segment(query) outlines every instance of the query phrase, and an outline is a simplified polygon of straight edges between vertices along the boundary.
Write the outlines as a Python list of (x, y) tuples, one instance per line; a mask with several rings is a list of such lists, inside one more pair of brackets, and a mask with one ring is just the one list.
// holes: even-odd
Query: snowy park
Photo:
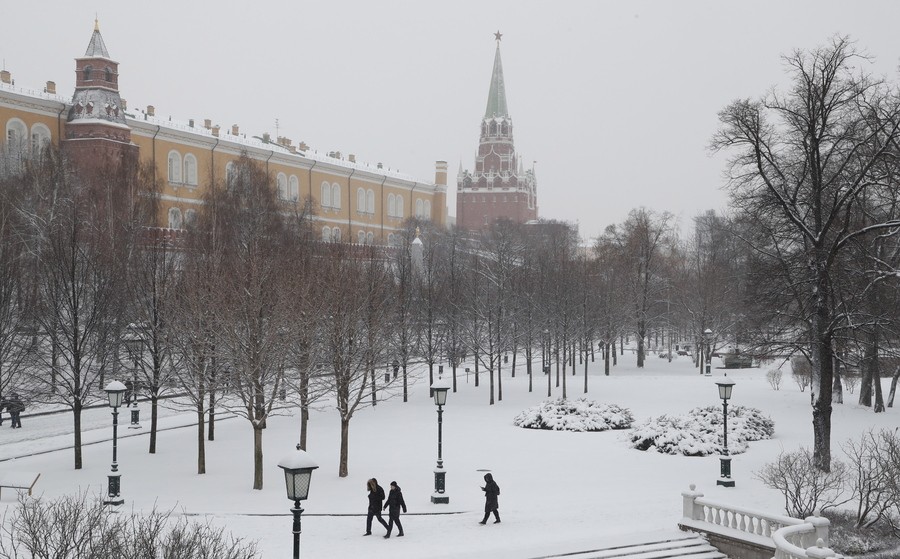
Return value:
[[(683, 511), (681, 493), (693, 484), (708, 497), (742, 507), (784, 514), (782, 494), (761, 484), (753, 475), (782, 452), (812, 445), (809, 394), (787, 379), (776, 392), (765, 376), (771, 366), (726, 371), (715, 358), (711, 378), (699, 373), (689, 356), (649, 360), (641, 371), (628, 351), (606, 377), (601, 360), (589, 364), (588, 394), (582, 394), (583, 372), (567, 377), (569, 399), (581, 397), (630, 409), (636, 425), (656, 416), (685, 414), (695, 407), (721, 406), (715, 382), (726, 374), (735, 381), (731, 404), (756, 408), (774, 421), (774, 437), (749, 443), (745, 452), (733, 457), (734, 488), (717, 487), (719, 456), (696, 457), (637, 451), (629, 444), (631, 429), (584, 432), (526, 429), (514, 426), (514, 418), (524, 410), (547, 400), (547, 378), (535, 370), (532, 393), (521, 365), (514, 379), (504, 371), (502, 400), (489, 406), (487, 376), (482, 373), (480, 387), (460, 368), (457, 393), (449, 393), (443, 416), (443, 455), (450, 504), (431, 504), (437, 448), (437, 408), (428, 393), (427, 370), (417, 368), (407, 404), (397, 397), (360, 411), (350, 428), (349, 477), (338, 478), (340, 421), (330, 402), (321, 402), (310, 418), (307, 451), (320, 467), (313, 473), (309, 499), (303, 502), (302, 557), (458, 557), (537, 558), (594, 549), (619, 536), (664, 531), (675, 532)], [(118, 452), (125, 511), (166, 510), (224, 528), (237, 537), (257, 541), (261, 557), (288, 557), (292, 543), (290, 506), (278, 460), (291, 452), (298, 439), (298, 417), (271, 417), (264, 432), (264, 490), (253, 490), (252, 430), (244, 419), (223, 419), (217, 426), (216, 441), (207, 444), (207, 474), (196, 475), (196, 435), (191, 414), (166, 409), (162, 413), (157, 454), (147, 454), (147, 435), (121, 426)], [(109, 408), (95, 408), (86, 413), (85, 441), (83, 470), (72, 470), (70, 414), (24, 417), (21, 430), (0, 429), (0, 469), (40, 472), (33, 496), (44, 499), (82, 492), (103, 495), (111, 456), (111, 420)], [(392, 480), (402, 488), (409, 513), (401, 516), (405, 537), (386, 540), (376, 522), (373, 537), (365, 537), (366, 481), (373, 476), (385, 489)], [(869, 429), (897, 427), (894, 409), (878, 415), (848, 399), (834, 408), (832, 440), (838, 458), (841, 444)], [(490, 472), (500, 487), (501, 524), (478, 525), (483, 512), (483, 473)], [(4, 491), (0, 505), (6, 509), (17, 506), (13, 491)], [(550, 385), (554, 399), (561, 395), (554, 374)]]

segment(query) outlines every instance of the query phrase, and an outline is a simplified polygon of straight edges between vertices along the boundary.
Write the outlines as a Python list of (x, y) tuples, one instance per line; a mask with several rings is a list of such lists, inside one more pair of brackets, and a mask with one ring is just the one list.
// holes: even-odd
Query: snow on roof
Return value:
[(287, 469), (312, 468), (318, 468), (318, 464), (313, 460), (307, 452), (298, 449), (285, 456), (278, 462), (278, 466)]
[(23, 95), (67, 104), (71, 104), (71, 97), (66, 97), (56, 94), (47, 93), (46, 91), (42, 91), (18, 87), (12, 84), (0, 82), (0, 90), (5, 90), (13, 93), (17, 93)]

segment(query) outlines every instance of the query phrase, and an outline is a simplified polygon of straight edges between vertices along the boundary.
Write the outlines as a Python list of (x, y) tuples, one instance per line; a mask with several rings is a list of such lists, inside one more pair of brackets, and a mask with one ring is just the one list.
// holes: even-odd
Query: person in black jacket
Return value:
[(495, 517), (494, 523), (500, 523), (498, 497), (500, 493), (499, 487), (493, 479), (492, 474), (486, 472), (484, 479), (486, 483), (484, 487), (480, 488), (485, 492), (486, 503), (485, 501), (485, 511), (483, 519), (480, 523), (481, 525), (485, 525), (491, 512)]
[(11, 417), (12, 428), (21, 428), (21, 423), (20, 414), (24, 411), (25, 407), (17, 393), (12, 393), (10, 399), (6, 405)]
[(389, 523), (387, 527), (387, 533), (383, 538), (389, 538), (394, 524), (398, 526), (398, 538), (404, 535), (402, 524), (400, 522), (400, 512), (401, 508), (405, 514), (408, 511), (400, 488), (394, 480), (390, 484), (390, 493), (384, 506), (385, 510), (389, 508)]
[(382, 487), (378, 484), (376, 478), (372, 478), (367, 482), (368, 496), (368, 510), (365, 536), (371, 535), (371, 529), (373, 517), (377, 519), (385, 529), (389, 530), (388, 525), (383, 519), (381, 514), (382, 508), (382, 503), (386, 497)]

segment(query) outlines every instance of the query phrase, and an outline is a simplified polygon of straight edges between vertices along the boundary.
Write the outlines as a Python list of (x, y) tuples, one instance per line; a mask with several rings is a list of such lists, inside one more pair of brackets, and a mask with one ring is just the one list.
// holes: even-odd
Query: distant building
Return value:
[(422, 181), (384, 168), (381, 163), (373, 165), (357, 162), (353, 154), (344, 157), (340, 152), (315, 153), (302, 143), (297, 146), (288, 138), (250, 137), (240, 132), (238, 125), (223, 128), (209, 120), (180, 122), (157, 117), (153, 105), (139, 111), (128, 110), (125, 100), (120, 97), (118, 63), (112, 60), (96, 23), (85, 55), (76, 59), (76, 85), (72, 98), (57, 95), (55, 82), (48, 82), (42, 91), (16, 87), (9, 70), (0, 71), (0, 144), (10, 156), (26, 159), (37, 153), (47, 142), (61, 147), (78, 168), (87, 169), (105, 160), (119, 161), (130, 154), (150, 163), (162, 185), (161, 212), (156, 226), (178, 230), (195, 217), (205, 193), (214, 183), (227, 184), (234, 162), (244, 153), (264, 166), (274, 181), (278, 196), (287, 210), (311, 197), (322, 240), (388, 244), (398, 243), (404, 220), (414, 216), (446, 227), (447, 162), (436, 161), (434, 182)]
[(538, 209), (534, 168), (525, 169), (515, 150), (513, 136), (513, 122), (508, 112), (500, 51), (500, 32), (495, 35), (497, 43), (486, 111), (481, 126), (478, 153), (476, 157), (474, 171), (463, 170), (461, 164), (457, 179), (457, 204), (456, 225), (463, 229), (473, 230), (486, 227), (498, 219), (504, 218), (521, 224), (538, 218)]

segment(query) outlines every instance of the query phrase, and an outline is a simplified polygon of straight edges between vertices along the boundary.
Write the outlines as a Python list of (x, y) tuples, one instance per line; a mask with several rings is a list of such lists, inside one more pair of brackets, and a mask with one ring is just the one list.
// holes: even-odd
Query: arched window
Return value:
[(112, 82), (112, 72), (110, 68), (106, 66), (105, 71), (105, 80), (108, 82)]
[(331, 196), (331, 185), (327, 181), (322, 183), (321, 188), (321, 196), (320, 205), (325, 208), (332, 207)]
[(335, 226), (332, 230), (332, 240), (335, 242), (340, 242), (341, 238), (341, 232), (340, 228), (336, 227)]
[(395, 217), (403, 218), (405, 210), (404, 209), (404, 201), (402, 195), (398, 195), (396, 201), (396, 210)]
[(38, 155), (43, 151), (43, 149), (49, 145), (51, 141), (51, 134), (49, 128), (43, 124), (38, 123), (33, 125), (31, 131), (31, 148), (33, 154)]
[(90, 81), (92, 78), (92, 66), (88, 65), (83, 70), (83, 80), (86, 81)]
[(195, 156), (191, 154), (186, 154), (184, 157), (184, 172), (183, 176), (185, 184), (195, 186), (198, 184), (197, 167), (197, 160)]
[(27, 132), (27, 128), (24, 122), (18, 119), (12, 119), (7, 122), (6, 129), (6, 141), (11, 152), (21, 154), (25, 152), (28, 146), (27, 142), (28, 138)]
[(365, 244), (366, 240), (366, 235), (364, 231), (359, 231), (358, 234), (358, 241), (357, 239), (358, 244)]
[(371, 245), (374, 244), (374, 236), (373, 232), (368, 232), (366, 236), (366, 242)]
[(366, 194), (364, 188), (359, 188), (357, 192), (357, 212), (366, 212)]
[(430, 219), (431, 217), (431, 203), (428, 199), (424, 201), (423, 215), (426, 219)]
[(182, 211), (178, 208), (174, 207), (169, 209), (168, 214), (168, 227), (172, 229), (182, 229)]
[(421, 199), (417, 199), (415, 205), (415, 217), (417, 218), (421, 218), (423, 214), (423, 202)]
[(280, 200), (288, 200), (287, 183), (287, 176), (283, 173), (278, 173), (276, 179), (277, 195)]
[(170, 151), (168, 155), (168, 182), (178, 184), (182, 183), (182, 163), (180, 154), (176, 151)]
[(233, 160), (226, 163), (225, 174), (226, 188), (231, 189), (235, 177), (234, 164)]
[(184, 220), (186, 226), (192, 226), (196, 224), (197, 213), (196, 210), (189, 209), (184, 212)]
[(289, 181), (289, 193), (291, 201), (295, 201), (299, 200), (299, 183), (298, 179), (296, 175), (291, 175)]
[(396, 208), (395, 195), (391, 193), (388, 195), (387, 202), (387, 215), (390, 217), (394, 217), (396, 214)]
[(375, 213), (375, 194), (373, 190), (369, 189), (367, 192), (366, 205), (367, 211), (370, 215)]
[(329, 242), (332, 240), (330, 227), (326, 226), (322, 228), (322, 241), (325, 242)]
[(395, 244), (395, 237), (393, 233), (389, 233), (387, 238), (389, 247), (390, 246), (394, 246)]
[(337, 183), (332, 183), (332, 192), (331, 199), (332, 207), (336, 209), (340, 209), (341, 205), (341, 198), (340, 185)]

